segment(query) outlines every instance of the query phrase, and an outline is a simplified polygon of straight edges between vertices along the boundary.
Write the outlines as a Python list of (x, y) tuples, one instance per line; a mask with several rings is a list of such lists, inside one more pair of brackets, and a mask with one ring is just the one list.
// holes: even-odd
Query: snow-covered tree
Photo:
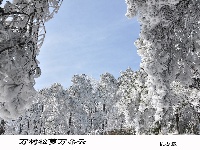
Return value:
[(58, 10), (63, 0), (41, 0), (43, 1), (35, 0), (15, 0), (12, 2), (6, 1), (5, 5), (0, 7), (0, 116), (6, 120), (19, 117), (23, 113), (25, 109), (29, 108), (33, 100), (34, 96), (36, 92), (33, 87), (35, 83), (34, 79), (41, 75), (41, 71), (38, 65), (39, 63), (36, 57), (39, 53), (39, 50), (44, 40), (45, 36), (45, 28), (44, 23), (53, 17), (53, 16)]
[(5, 133), (5, 121), (2, 119), (0, 119), (0, 135)]
[(95, 99), (93, 96), (93, 86), (91, 82), (91, 78), (85, 75), (86, 74), (82, 74), (80, 75), (74, 75), (72, 79), (72, 86), (70, 86), (67, 90), (67, 91), (69, 95), (69, 99), (67, 100), (68, 106), (70, 110), (70, 128), (75, 128), (73, 129), (74, 131), (70, 134), (89, 134), (93, 131), (94, 127), (94, 123), (95, 105)]
[(46, 88), (42, 90), (40, 90), (39, 95), (40, 93), (39, 100), (39, 101), (43, 102), (44, 106), (41, 118), (43, 124), (42, 128), (43, 134), (47, 135), (52, 134), (60, 135), (61, 134), (67, 134), (68, 126), (67, 114), (66, 97), (66, 92), (60, 84), (56, 83), (54, 83), (50, 88)]
[(141, 24), (141, 28), (140, 37), (135, 43), (138, 49), (138, 53), (141, 57), (142, 61), (141, 66), (145, 71), (148, 75), (148, 88), (149, 98), (152, 99), (152, 104), (156, 110), (155, 117), (155, 123), (157, 122), (158, 126), (160, 126), (160, 122), (169, 109), (171, 109), (170, 86), (174, 81), (178, 82), (185, 87), (189, 87), (192, 83), (194, 78), (198, 78), (200, 69), (199, 67), (200, 63), (199, 50), (200, 46), (199, 39), (199, 34), (200, 30), (199, 26), (200, 18), (199, 11), (200, 1), (196, 0), (126, 0), (127, 6), (127, 14), (126, 14), (129, 18), (133, 17), (137, 15), (138, 19)]
[(6, 135), (39, 135), (44, 133), (44, 128), (43, 130), (44, 123), (42, 119), (42, 115), (44, 108), (44, 104), (40, 101), (36, 102), (34, 102), (29, 109), (28, 109), (19, 117), (15, 120), (12, 120), (6, 121), (5, 132)]
[(105, 132), (110, 131), (115, 128), (117, 129), (118, 123), (116, 103), (117, 101), (117, 97), (116, 93), (118, 89), (118, 86), (117, 81), (114, 77), (114, 76), (109, 73), (105, 73), (100, 76), (100, 80), (97, 85), (95, 93), (96, 102), (98, 107), (97, 106), (97, 110), (98, 118), (96, 115), (96, 121), (99, 128), (98, 129), (102, 134)]
[(62, 135), (67, 134), (68, 128), (68, 122), (67, 117), (68, 113), (66, 112), (67, 108), (65, 103), (66, 93), (62, 86), (59, 84), (55, 83), (49, 88), (47, 88), (40, 90), (37, 96), (37, 101), (32, 104), (30, 109), (29, 109), (21, 116), (17, 119), (12, 121), (8, 121), (7, 124), (6, 129), (6, 133), (4, 134), (29, 134), (33, 135), (42, 134), (42, 135), (55, 134), (57, 135), (62, 134)]
[[(121, 113), (125, 116), (125, 122), (123, 122), (125, 126), (128, 126), (128, 124), (132, 124), (130, 120), (131, 119), (135, 117), (131, 115), (128, 108), (129, 106), (133, 107), (133, 105), (137, 107), (136, 108), (132, 108), (131, 112), (137, 113), (139, 105), (138, 99), (136, 98), (138, 93), (137, 92), (137, 87), (135, 87), (134, 83), (135, 79), (135, 75), (131, 68), (128, 68), (125, 72), (121, 72), (121, 76), (118, 78), (118, 82), (119, 88), (117, 92), (117, 95), (119, 99), (117, 103), (118, 108)], [(136, 103), (136, 105), (133, 104)]]
[(149, 134), (154, 120), (154, 116), (155, 112), (153, 108), (152, 109), (151, 101), (148, 96), (148, 89), (146, 85), (147, 81), (147, 75), (142, 68), (138, 71), (135, 72), (130, 69), (132, 68), (128, 68), (126, 71), (122, 72), (121, 71), (121, 75), (118, 80), (119, 84), (119, 89), (117, 92), (118, 98), (119, 96), (118, 105), (119, 111), (125, 115), (125, 119), (126, 123), (125, 122), (125, 127), (132, 130), (135, 134)]
[(39, 91), (36, 100), (26, 112), (17, 119), (12, 121), (3, 121), (1, 125), (2, 134), (39, 134), (50, 135), (54, 134), (58, 135), (73, 134), (71, 135), (86, 134), (149, 134), (200, 134), (200, 101), (199, 97), (200, 93), (199, 89), (190, 88), (186, 88), (178, 82), (173, 82), (170, 87), (170, 93), (168, 97), (170, 101), (169, 107), (163, 116), (160, 122), (154, 123), (156, 110), (151, 103), (151, 99), (149, 99), (147, 86), (148, 82), (147, 73), (142, 68), (138, 71), (132, 71), (130, 67), (126, 71), (122, 72), (120, 77), (116, 80), (111, 74), (107, 73), (101, 75), (100, 81), (93, 80), (84, 74), (80, 75), (75, 75), (72, 79), (72, 84), (68, 89), (64, 90), (62, 86), (57, 83), (53, 84), (50, 88), (46, 88)]

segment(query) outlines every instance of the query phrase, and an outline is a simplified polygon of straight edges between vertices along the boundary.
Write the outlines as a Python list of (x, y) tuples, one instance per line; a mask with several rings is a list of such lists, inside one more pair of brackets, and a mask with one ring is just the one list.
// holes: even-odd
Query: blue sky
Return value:
[(86, 74), (98, 80), (101, 74), (108, 72), (112, 74), (117, 78), (120, 76), (120, 71), (123, 71), (130, 67), (135, 71), (139, 69), (140, 57), (138, 56), (134, 42), (139, 36), (139, 32), (140, 26), (136, 19), (129, 19), (125, 17), (126, 9), (125, 0), (64, 0), (59, 12), (55, 15), (53, 19), (46, 23), (46, 30), (47, 32), (45, 40), (38, 57), (37, 57), (40, 62), (39, 66), (41, 67), (42, 75), (36, 79), (36, 83), (35, 88), (38, 89), (51, 86), (55, 82), (60, 83), (66, 88), (71, 85), (71, 79), (74, 74)]
[(120, 71), (125, 71), (129, 66), (135, 71), (139, 69), (140, 57), (138, 56), (134, 42), (139, 36), (139, 32), (140, 26), (136, 19), (129, 19), (125, 17), (126, 9), (125, 0), (64, 0), (64, 1), (58, 13), (54, 15), (54, 18), (45, 24), (47, 33), (44, 43), (37, 58), (40, 61), (39, 65), (42, 71), (42, 75), (36, 79), (36, 83), (35, 86), (36, 90), (51, 86), (54, 82), (61, 83), (66, 88), (71, 85), (71, 79), (74, 74), (86, 74), (98, 80), (101, 74), (108, 72), (115, 76), (117, 79), (120, 75)]

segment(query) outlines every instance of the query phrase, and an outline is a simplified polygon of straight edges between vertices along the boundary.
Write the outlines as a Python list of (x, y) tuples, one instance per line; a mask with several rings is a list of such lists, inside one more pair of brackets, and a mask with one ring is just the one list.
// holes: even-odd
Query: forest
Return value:
[[(11, 1), (7, 1), (4, 6), (0, 6), (0, 112), (0, 134), (9, 135), (122, 135), (151, 135), (200, 134), (200, 80), (199, 76), (200, 68), (200, 26), (200, 0), (125, 0), (127, 7), (126, 17), (130, 18), (137, 17), (141, 27), (139, 38), (135, 42), (138, 54), (141, 58), (140, 70), (134, 71), (130, 68), (122, 72), (119, 78), (115, 79), (113, 75), (109, 73), (101, 74), (99, 82), (88, 75), (82, 74), (74, 75), (71, 80), (72, 84), (69, 88), (64, 89), (62, 85), (57, 82), (50, 87), (37, 91), (34, 89), (35, 79), (40, 76), (41, 70), (38, 64), (37, 56), (45, 38), (45, 25), (62, 6), (62, 0), (15, 0)], [(1, 5), (4, 0), (0, 0)]]

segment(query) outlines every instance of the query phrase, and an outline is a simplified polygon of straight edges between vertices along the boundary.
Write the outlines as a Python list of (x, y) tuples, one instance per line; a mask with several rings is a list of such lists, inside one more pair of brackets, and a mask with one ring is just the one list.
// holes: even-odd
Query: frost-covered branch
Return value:
[[(199, 11), (200, 1), (192, 0), (126, 0), (127, 6), (127, 12), (126, 16), (130, 18), (137, 15), (138, 19), (141, 24), (141, 28), (140, 37), (135, 43), (138, 49), (138, 53), (141, 57), (142, 61), (141, 66), (145, 71), (148, 75), (148, 81), (149, 97), (152, 101), (152, 104), (156, 110), (155, 121), (162, 123), (163, 118), (166, 114), (172, 105), (170, 95), (170, 86), (174, 81), (178, 82), (185, 87), (189, 87), (193, 83), (193, 79), (199, 77), (200, 67), (200, 56), (199, 49), (200, 47), (199, 42), (200, 38), (199, 36), (200, 30), (199, 26), (200, 18)], [(173, 102), (176, 103), (179, 101), (178, 100)]]
[(0, 117), (7, 119), (15, 118), (22, 114), (25, 109), (29, 108), (29, 107), (33, 100), (36, 92), (34, 88), (35, 81), (34, 78), (40, 77), (41, 71), (38, 65), (39, 63), (36, 57), (39, 53), (39, 50), (44, 40), (46, 34), (44, 23), (53, 17), (53, 16), (58, 10), (63, 0), (45, 0), (41, 1), (35, 0), (14, 0), (13, 2), (7, 1), (1, 9), (0, 14)]

